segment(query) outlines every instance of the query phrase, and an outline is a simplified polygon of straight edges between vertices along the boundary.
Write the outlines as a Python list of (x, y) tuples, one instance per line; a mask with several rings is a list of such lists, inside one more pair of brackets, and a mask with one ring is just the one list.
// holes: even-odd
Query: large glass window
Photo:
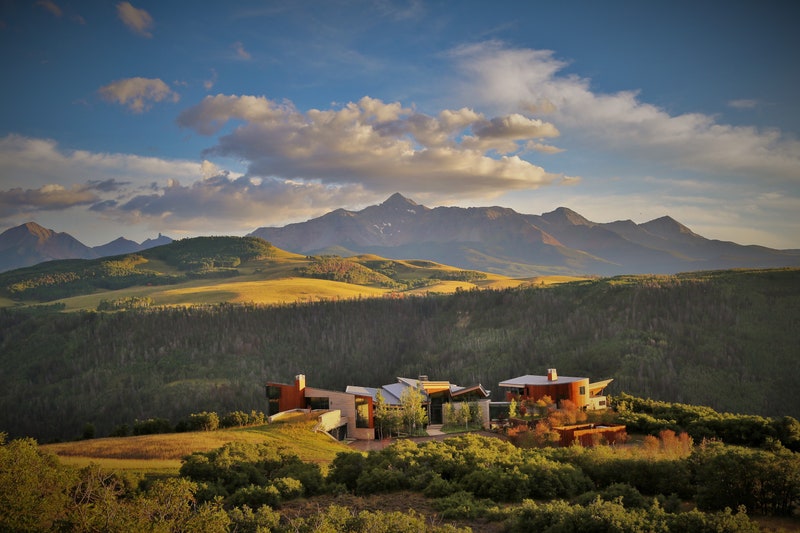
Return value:
[(315, 409), (326, 410), (330, 408), (329, 406), (330, 402), (328, 397), (309, 397), (308, 400), (308, 404), (311, 409)]
[(266, 393), (268, 400), (268, 416), (271, 416), (280, 412), (280, 406), (281, 388), (276, 386), (269, 386), (269, 384), (266, 388)]
[(370, 428), (369, 419), (369, 399), (361, 397), (356, 397), (355, 401), (356, 409), (356, 428)]

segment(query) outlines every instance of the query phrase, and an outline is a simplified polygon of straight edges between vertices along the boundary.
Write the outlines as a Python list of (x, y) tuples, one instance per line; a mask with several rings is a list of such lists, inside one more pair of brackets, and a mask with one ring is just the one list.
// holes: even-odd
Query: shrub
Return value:
[(219, 429), (219, 416), (214, 412), (207, 412), (189, 414), (188, 427), (194, 431), (213, 431)]
[(170, 433), (174, 430), (169, 420), (161, 418), (151, 418), (146, 420), (135, 420), (133, 427), (133, 435), (144, 435), (153, 434)]

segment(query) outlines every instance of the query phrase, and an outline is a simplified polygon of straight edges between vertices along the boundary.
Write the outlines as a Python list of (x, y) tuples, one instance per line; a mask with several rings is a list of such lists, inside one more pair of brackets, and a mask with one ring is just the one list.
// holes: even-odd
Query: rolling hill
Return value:
[(400, 292), (448, 292), (476, 288), (497, 288), (515, 286), (529, 282), (473, 271), (465, 271), (429, 261), (388, 260), (374, 255), (365, 255), (346, 258), (335, 256), (309, 256), (289, 253), (255, 237), (199, 237), (181, 240), (135, 253), (95, 259), (56, 260), (25, 268), (0, 273), (0, 305), (22, 305), (56, 301), (70, 309), (116, 309), (147, 305), (182, 305), (230, 302), (280, 303), (326, 299), (373, 297)]

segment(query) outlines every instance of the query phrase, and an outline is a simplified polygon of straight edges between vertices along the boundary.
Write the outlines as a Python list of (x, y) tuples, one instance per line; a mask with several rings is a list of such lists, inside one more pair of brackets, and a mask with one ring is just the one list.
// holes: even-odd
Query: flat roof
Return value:
[(400, 405), (400, 399), (395, 394), (384, 387), (378, 388), (355, 386), (350, 385), (346, 387), (346, 392), (354, 395), (363, 396), (370, 396), (375, 402), (377, 399), (377, 393), (380, 392), (384, 400), (387, 405)]
[(527, 385), (547, 385), (563, 383), (570, 383), (584, 380), (588, 380), (588, 378), (582, 377), (558, 376), (556, 380), (548, 380), (548, 376), (544, 375), (526, 375), (507, 380), (499, 383), (499, 387), (505, 387), (522, 388)]

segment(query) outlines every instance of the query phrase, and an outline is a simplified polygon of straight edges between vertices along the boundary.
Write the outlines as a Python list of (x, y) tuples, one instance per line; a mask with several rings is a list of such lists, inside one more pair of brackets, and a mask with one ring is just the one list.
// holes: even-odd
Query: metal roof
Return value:
[(589, 379), (584, 377), (577, 377), (563, 376), (559, 375), (557, 379), (552, 381), (545, 375), (526, 375), (504, 381), (499, 383), (500, 387), (522, 388), (527, 385), (549, 385), (563, 383), (570, 383)]

